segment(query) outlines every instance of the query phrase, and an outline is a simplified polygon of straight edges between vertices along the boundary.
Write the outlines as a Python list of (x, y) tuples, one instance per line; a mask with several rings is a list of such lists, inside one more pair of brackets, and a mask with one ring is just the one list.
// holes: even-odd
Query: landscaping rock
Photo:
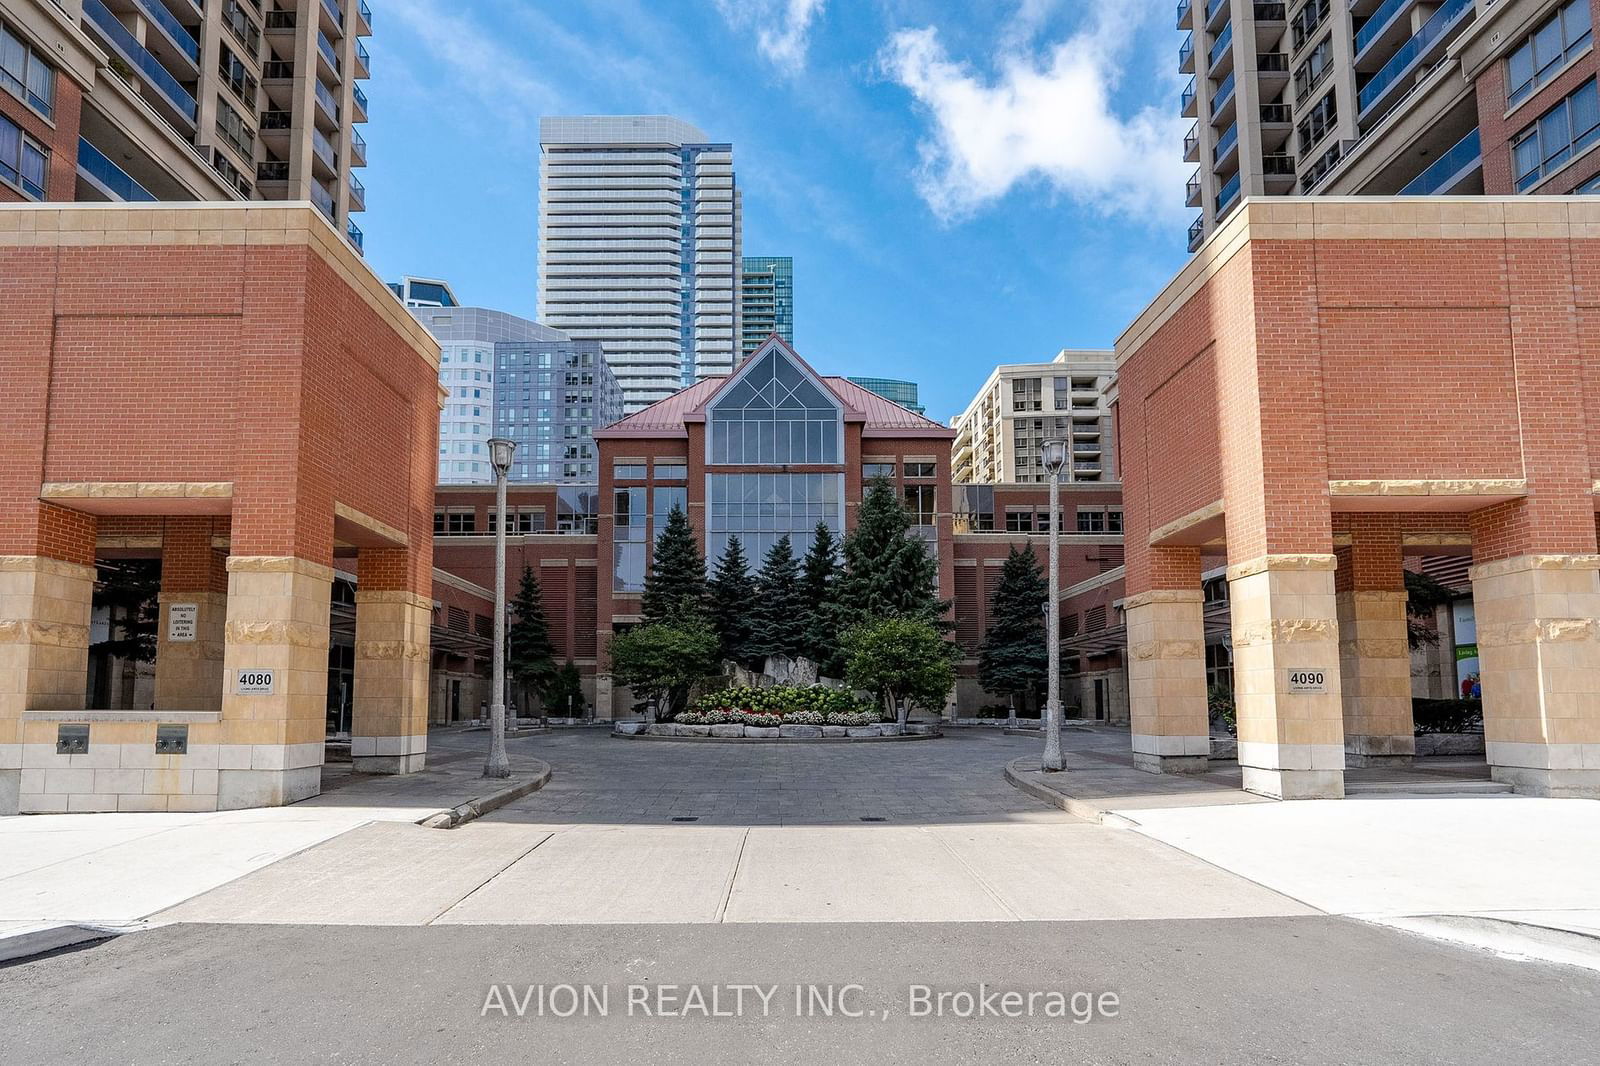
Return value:
[(825, 725), (821, 727), (823, 737), (828, 738), (847, 738), (849, 731), (847, 726)]
[(662, 723), (652, 723), (647, 725), (646, 734), (654, 736), (672, 736), (676, 734), (676, 727), (670, 724)]
[(709, 727), (710, 735), (714, 737), (734, 738), (743, 737), (745, 727), (737, 724), (717, 724)]
[(704, 737), (710, 735), (711, 726), (705, 725), (678, 725), (674, 727), (674, 735), (681, 736), (695, 736)]
[(819, 738), (823, 735), (822, 727), (806, 725), (784, 725), (779, 728), (779, 735), (784, 738), (809, 739)]
[(623, 721), (614, 724), (614, 731), (621, 735), (631, 736), (638, 735), (644, 732), (646, 727), (646, 723), (639, 721)]
[(898, 723), (892, 722), (881, 723), (878, 727), (882, 736), (900, 736), (903, 732), (902, 728)]
[(877, 725), (847, 727), (849, 737), (854, 738), (877, 737), (882, 735), (881, 726)]
[(781, 730), (777, 727), (742, 726), (744, 737), (755, 739), (774, 739), (779, 737)]
[(938, 726), (934, 723), (928, 722), (907, 723), (906, 733), (916, 735), (930, 735), (936, 732)]

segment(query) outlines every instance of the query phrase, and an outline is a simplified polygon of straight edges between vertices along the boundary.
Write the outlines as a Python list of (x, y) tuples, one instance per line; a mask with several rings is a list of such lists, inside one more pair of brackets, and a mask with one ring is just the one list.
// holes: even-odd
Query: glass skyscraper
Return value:
[(917, 383), (903, 380), (878, 377), (849, 377), (848, 380), (917, 414), (925, 414), (925, 407), (919, 403), (919, 387)]
[(774, 331), (789, 344), (794, 344), (794, 312), (793, 261), (791, 257), (747, 257), (742, 259), (741, 300), (741, 355), (748, 358)]
[(623, 417), (623, 395), (620, 385), (603, 358), (599, 341), (566, 339), (500, 342), (494, 346), (496, 381), (494, 408), (494, 434), (517, 441), (510, 480), (520, 482), (596, 482), (598, 478), (593, 430)]

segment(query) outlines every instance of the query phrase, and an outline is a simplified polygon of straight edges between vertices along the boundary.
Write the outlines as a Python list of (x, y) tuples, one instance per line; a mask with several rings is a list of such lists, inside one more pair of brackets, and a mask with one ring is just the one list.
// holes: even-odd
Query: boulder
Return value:
[(671, 736), (675, 735), (677, 727), (670, 724), (662, 723), (649, 723), (645, 730), (646, 734), (654, 736)]
[(743, 737), (744, 727), (737, 724), (716, 724), (709, 727), (709, 735), (714, 737), (733, 738)]
[(780, 727), (742, 726), (744, 737), (755, 739), (774, 739), (780, 736)]
[(676, 725), (674, 728), (674, 735), (679, 736), (693, 736), (704, 737), (710, 735), (711, 726), (707, 725)]
[(831, 725), (825, 725), (821, 727), (822, 731), (822, 735), (826, 738), (844, 738), (848, 736), (849, 730), (847, 726)]
[(933, 735), (937, 730), (937, 724), (930, 722), (916, 722), (907, 724), (906, 729), (907, 734), (922, 735)]
[(902, 727), (896, 722), (883, 722), (878, 727), (882, 736), (897, 736), (902, 735), (903, 731)]
[(614, 724), (614, 731), (620, 735), (631, 736), (637, 735), (645, 731), (646, 723), (639, 721), (621, 721)]
[(879, 725), (869, 725), (867, 726), (861, 726), (847, 727), (849, 737), (856, 738), (877, 737), (882, 735), (882, 727)]
[(816, 739), (822, 736), (822, 727), (810, 725), (784, 725), (779, 728), (779, 735), (784, 738), (807, 739)]

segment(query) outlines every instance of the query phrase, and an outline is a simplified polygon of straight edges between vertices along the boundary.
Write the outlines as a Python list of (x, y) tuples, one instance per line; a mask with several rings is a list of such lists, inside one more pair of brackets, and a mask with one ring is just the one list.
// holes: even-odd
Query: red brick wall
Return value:
[[(0, 112), (17, 124), (31, 137), (49, 149), (50, 155), (45, 201), (69, 201), (75, 200), (77, 156), (82, 100), (82, 90), (74, 80), (58, 72), (56, 76), (55, 98), (52, 119), (48, 123), (30, 107), (9, 92), (0, 89)], [(0, 202), (25, 202), (30, 199), (5, 183), (0, 183)]]

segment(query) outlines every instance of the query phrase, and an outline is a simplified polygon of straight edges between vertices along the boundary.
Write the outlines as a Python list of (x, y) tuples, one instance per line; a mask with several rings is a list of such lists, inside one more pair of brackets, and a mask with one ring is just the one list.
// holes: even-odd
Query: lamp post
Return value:
[(506, 538), (506, 514), (507, 480), (516, 446), (513, 440), (496, 437), (487, 442), (496, 478), (495, 600), (493, 632), (493, 687), (490, 717), (491, 746), (483, 773), (485, 778), (508, 778), (511, 773), (505, 746), (506, 718), (505, 694)]
[(1061, 711), (1059, 696), (1059, 539), (1061, 511), (1059, 493), (1060, 475), (1067, 462), (1068, 446), (1066, 441), (1053, 439), (1042, 442), (1041, 453), (1043, 464), (1049, 475), (1050, 491), (1049, 587), (1047, 625), (1047, 697), (1044, 722), (1045, 748), (1042, 764), (1043, 771), (1061, 771), (1063, 767), (1060, 739)]

